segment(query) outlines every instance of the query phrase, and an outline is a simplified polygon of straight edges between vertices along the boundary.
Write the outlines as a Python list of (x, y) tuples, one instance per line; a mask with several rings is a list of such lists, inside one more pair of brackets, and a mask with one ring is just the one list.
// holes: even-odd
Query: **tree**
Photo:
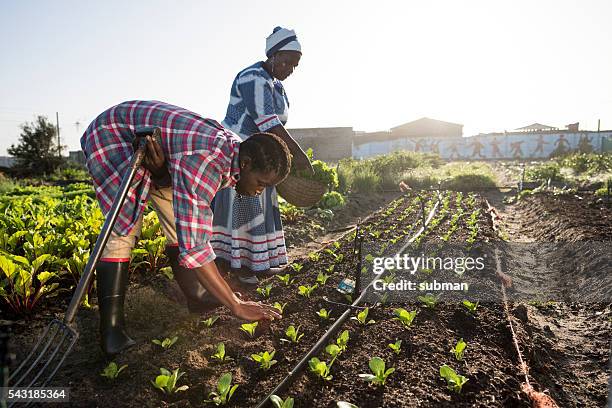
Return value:
[(12, 145), (7, 149), (8, 153), (16, 158), (16, 167), (23, 172), (33, 175), (49, 174), (53, 172), (63, 161), (59, 155), (61, 146), (58, 147), (56, 141), (56, 127), (43, 116), (38, 116), (36, 121), (30, 123), (26, 122), (21, 125), (22, 132), (20, 136), (20, 141), (18, 145)]

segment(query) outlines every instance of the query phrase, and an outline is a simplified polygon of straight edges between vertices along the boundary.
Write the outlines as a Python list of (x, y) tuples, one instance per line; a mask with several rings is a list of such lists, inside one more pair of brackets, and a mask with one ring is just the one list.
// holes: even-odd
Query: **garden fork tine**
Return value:
[[(136, 131), (136, 136), (134, 142), (135, 151), (129, 164), (128, 171), (124, 176), (114, 202), (106, 218), (91, 255), (77, 286), (63, 320), (54, 319), (45, 329), (43, 334), (29, 354), (9, 378), (9, 387), (23, 387), (44, 386), (49, 383), (72, 349), (80, 334), (72, 326), (78, 308), (92, 280), (95, 268), (109, 237), (136, 173), (144, 157), (146, 148), (145, 136), (152, 135), (156, 137), (160, 135), (160, 130), (156, 128), (143, 128)], [(50, 372), (40, 385), (34, 385), (49, 368)], [(21, 375), (22, 370), (26, 370)]]

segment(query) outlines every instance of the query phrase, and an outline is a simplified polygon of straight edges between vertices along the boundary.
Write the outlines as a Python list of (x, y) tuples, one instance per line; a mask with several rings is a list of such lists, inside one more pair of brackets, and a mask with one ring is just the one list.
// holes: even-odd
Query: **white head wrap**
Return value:
[(301, 52), (301, 46), (297, 39), (297, 37), (294, 30), (292, 30), (280, 27), (276, 27), (271, 35), (266, 38), (266, 56), (270, 57), (278, 51), (296, 51)]

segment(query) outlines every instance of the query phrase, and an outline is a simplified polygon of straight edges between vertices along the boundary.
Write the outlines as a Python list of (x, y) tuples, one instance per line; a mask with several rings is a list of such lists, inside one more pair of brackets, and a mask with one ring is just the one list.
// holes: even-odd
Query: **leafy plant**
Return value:
[(323, 308), (316, 312), (319, 317), (324, 320), (329, 320), (330, 318), (330, 311), (324, 308)]
[(329, 267), (325, 268), (325, 270), (328, 274), (332, 274), (334, 270), (335, 266), (334, 264), (330, 265)]
[(274, 394), (270, 396), (270, 401), (271, 401), (275, 408), (293, 408), (294, 404), (294, 399), (290, 397), (283, 401), (281, 397), (278, 396)]
[(245, 323), (241, 325), (240, 330), (241, 330), (246, 333), (249, 337), (253, 338), (255, 334), (256, 327), (258, 326), (258, 322), (254, 322), (250, 323)]
[(325, 351), (328, 355), (329, 354), (332, 358), (330, 365), (334, 362), (337, 357), (342, 353), (342, 351), (338, 345), (334, 344), (330, 344), (326, 346)]
[(386, 369), (384, 360), (378, 357), (373, 357), (369, 362), (369, 367), (373, 374), (359, 374), (359, 378), (360, 377), (369, 382), (379, 385), (384, 385), (388, 376), (394, 372), (395, 368)]
[(478, 306), (479, 305), (479, 301), (472, 303), (471, 301), (467, 300), (463, 300), (462, 304), (470, 313), (475, 314)]
[(294, 282), (295, 280), (296, 279), (291, 279), (291, 275), (290, 274), (286, 274), (284, 275), (276, 275), (277, 278), (283, 283), (287, 286)]
[(446, 380), (448, 388), (453, 391), (457, 393), (461, 393), (462, 387), (469, 380), (463, 376), (456, 373), (452, 368), (445, 364), (440, 367), (440, 377)]
[(163, 393), (171, 394), (187, 390), (189, 387), (185, 385), (178, 387), (176, 385), (178, 381), (184, 374), (184, 372), (179, 372), (178, 368), (171, 372), (164, 368), (160, 368), (160, 372), (161, 374), (156, 377), (155, 382), (151, 381), (155, 388), (160, 389)]
[(304, 335), (303, 333), (299, 333), (299, 325), (296, 329), (296, 327), (292, 325), (290, 325), (285, 332), (286, 338), (281, 339), (281, 341), (296, 343), (298, 343), (300, 340)]
[(202, 321), (201, 320), (201, 324), (205, 327), (210, 329), (219, 318), (219, 316), (212, 316)]
[(394, 309), (394, 315), (397, 316), (393, 319), (400, 321), (402, 325), (406, 328), (410, 328), (415, 317), (417, 312), (416, 311), (409, 312), (406, 310), (402, 308), (396, 308), (398, 309)]
[(128, 367), (128, 365), (123, 365), (120, 367), (114, 362), (110, 362), (103, 370), (100, 374), (103, 377), (105, 377), (110, 380), (115, 380), (124, 369)]
[(273, 285), (271, 284), (269, 284), (264, 287), (258, 287), (256, 290), (258, 294), (265, 298), (269, 298)]
[(318, 272), (320, 273), (317, 276), (316, 281), (318, 284), (325, 285), (330, 276), (322, 272)]
[(265, 371), (269, 370), (273, 365), (277, 363), (277, 360), (274, 360), (275, 350), (273, 350), (270, 352), (266, 351), (251, 355), (252, 360), (260, 364), (260, 368)]
[(375, 321), (371, 319), (368, 322), (367, 318), (369, 313), (369, 307), (366, 307), (366, 308), (359, 312), (356, 317), (352, 317), (351, 319), (359, 322), (359, 324), (364, 325), (374, 324), (376, 322)]
[(336, 344), (340, 347), (341, 351), (345, 351), (347, 349), (349, 338), (350, 338), (348, 330), (344, 330), (339, 336), (336, 341)]
[(318, 262), (320, 258), (320, 253), (318, 252), (313, 252), (308, 255), (309, 259), (313, 262)]
[(279, 311), (281, 315), (282, 315), (287, 304), (288, 303), (284, 303), (282, 304), (278, 302), (275, 302), (273, 306), (273, 307)]
[(402, 340), (398, 340), (394, 343), (392, 343), (388, 344), (388, 346), (395, 354), (399, 355), (401, 348)]
[(231, 386), (232, 378), (231, 373), (224, 373), (219, 379), (217, 383), (217, 391), (210, 392), (208, 396), (209, 400), (205, 400), (204, 402), (212, 402), (217, 406), (221, 405), (225, 405), (229, 402), (231, 398), (238, 386), (237, 384)]
[(298, 263), (292, 263), (291, 266), (296, 273), (298, 273), (302, 270), (304, 266), (302, 264)]
[(225, 345), (222, 341), (216, 345), (216, 349), (215, 353), (211, 355), (211, 359), (212, 358), (221, 362), (226, 362), (231, 360), (231, 359), (226, 353)]
[(324, 361), (319, 360), (317, 357), (314, 357), (309, 360), (309, 365), (311, 373), (312, 372), (323, 379), (327, 381), (331, 380), (333, 378), (330, 374), (331, 365), (329, 365)]
[(436, 296), (430, 293), (425, 294), (427, 295), (422, 296), (418, 296), (418, 298), (427, 308), (434, 309), (437, 303), (438, 299)]
[(298, 288), (298, 293), (302, 296), (307, 297), (305, 298), (310, 298), (311, 295), (315, 288), (316, 289), (318, 286), (318, 284), (315, 284), (311, 286), (300, 285)]
[(178, 339), (178, 337), (176, 336), (172, 338), (166, 338), (162, 340), (154, 339), (151, 341), (155, 344), (163, 348), (164, 349), (168, 349), (174, 345)]
[(454, 347), (451, 351), (455, 356), (456, 360), (461, 361), (462, 361), (465, 350), (467, 346), (467, 343), (461, 338)]

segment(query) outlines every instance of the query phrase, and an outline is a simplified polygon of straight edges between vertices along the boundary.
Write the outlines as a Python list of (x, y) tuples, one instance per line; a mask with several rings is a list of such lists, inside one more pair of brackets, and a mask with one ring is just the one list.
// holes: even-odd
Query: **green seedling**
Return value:
[(330, 276), (322, 272), (318, 272), (320, 273), (317, 276), (316, 281), (318, 284), (325, 285)]
[(245, 323), (241, 325), (240, 330), (241, 330), (247, 334), (250, 338), (253, 338), (255, 334), (255, 331), (258, 325), (258, 322), (254, 322), (250, 323)]
[(384, 305), (388, 302), (389, 298), (389, 294), (386, 290), (381, 297), (380, 295), (380, 302), (383, 306)]
[(299, 263), (292, 263), (291, 266), (296, 273), (298, 273), (303, 269), (303, 265)]
[(330, 318), (330, 311), (324, 308), (323, 308), (316, 312), (319, 317), (324, 320), (329, 320)]
[(348, 330), (344, 330), (337, 339), (336, 343), (340, 348), (343, 353), (347, 348), (348, 342), (350, 337), (349, 334)]
[(265, 298), (269, 298), (272, 288), (272, 284), (269, 284), (264, 287), (258, 287), (256, 290), (258, 294)]
[(395, 354), (399, 355), (401, 348), (402, 340), (398, 340), (394, 343), (392, 343), (388, 344), (388, 346)]
[(381, 281), (387, 284), (387, 285), (393, 283), (396, 277), (397, 276), (393, 273), (389, 273), (381, 279)]
[(434, 309), (437, 303), (438, 299), (436, 296), (430, 293), (425, 294), (427, 295), (422, 296), (418, 296), (418, 298), (427, 308)]
[(335, 249), (339, 249), (341, 245), (340, 242), (336, 241), (331, 245), (333, 245)]
[(278, 396), (274, 394), (270, 396), (270, 400), (274, 406), (276, 408), (293, 408), (294, 404), (294, 399), (289, 397), (285, 400), (284, 401)]
[(158, 345), (164, 349), (168, 349), (174, 345), (178, 339), (178, 337), (176, 336), (172, 338), (166, 338), (163, 340), (154, 339), (153, 338), (152, 343)]
[(287, 286), (291, 284), (296, 280), (294, 279), (292, 279), (290, 274), (287, 274), (283, 275), (276, 275), (277, 278), (283, 283)]
[(300, 340), (304, 335), (303, 333), (299, 333), (299, 325), (296, 329), (294, 325), (290, 325), (285, 332), (286, 338), (281, 339), (281, 341), (294, 343), (298, 343)]
[(373, 263), (374, 259), (374, 256), (372, 254), (368, 253), (365, 257), (365, 261), (369, 263)]
[(160, 390), (166, 394), (173, 394), (178, 392), (187, 390), (189, 387), (185, 385), (178, 387), (176, 385), (178, 381), (184, 374), (184, 372), (180, 372), (178, 368), (171, 372), (164, 368), (160, 368), (160, 372), (161, 374), (156, 377), (155, 382), (151, 381), (155, 388)]
[(467, 346), (467, 343), (461, 338), (457, 343), (453, 349), (451, 349), (451, 352), (454, 353), (455, 357), (457, 361), (462, 361), (465, 350)]
[(475, 314), (478, 306), (479, 305), (479, 301), (472, 303), (471, 301), (467, 300), (463, 300), (462, 304), (470, 313)]
[(110, 362), (103, 370), (100, 374), (103, 377), (105, 377), (110, 380), (115, 380), (124, 369), (128, 367), (128, 365), (123, 365), (120, 367), (114, 362)]
[(369, 362), (369, 367), (373, 374), (359, 374), (359, 377), (369, 382), (379, 385), (384, 385), (388, 376), (394, 372), (396, 368), (385, 369), (385, 361), (378, 357), (373, 357)]
[(332, 358), (330, 365), (334, 362), (337, 357), (342, 353), (342, 351), (339, 346), (338, 346), (334, 344), (330, 344), (325, 348), (325, 352), (331, 356)]
[(313, 262), (318, 262), (320, 258), (320, 253), (318, 252), (313, 252), (308, 255), (309, 259)]
[(330, 265), (329, 267), (325, 268), (325, 270), (328, 274), (332, 274), (334, 270), (335, 266), (334, 264)]
[(457, 393), (461, 393), (462, 387), (468, 380), (465, 376), (459, 375), (451, 368), (445, 364), (440, 367), (440, 377), (446, 380), (448, 388), (449, 389)]
[(373, 324), (376, 322), (372, 319), (368, 320), (367, 319), (369, 312), (369, 307), (366, 307), (366, 308), (359, 312), (356, 317), (351, 317), (352, 320), (355, 320), (359, 322), (359, 324), (364, 325), (368, 325)]
[(302, 296), (307, 297), (305, 298), (310, 298), (310, 297), (312, 293), (318, 286), (318, 284), (313, 284), (315, 285), (309, 286), (300, 285), (298, 288), (298, 293)]
[(210, 329), (219, 318), (219, 316), (213, 316), (201, 321), (201, 324), (205, 327)]
[(228, 404), (231, 398), (238, 386), (237, 384), (231, 386), (232, 378), (231, 373), (224, 373), (219, 379), (217, 383), (217, 391), (210, 392), (208, 396), (209, 400), (205, 400), (204, 402), (211, 402), (218, 406)]
[(394, 315), (397, 316), (393, 319), (400, 321), (402, 325), (406, 328), (410, 328), (416, 315), (416, 310), (411, 312), (409, 312), (406, 310), (402, 308), (396, 308), (398, 309), (394, 309)]
[(282, 315), (287, 304), (288, 303), (284, 303), (282, 304), (278, 302), (275, 302), (273, 306), (273, 307), (279, 311), (281, 315)]
[(331, 380), (333, 378), (330, 374), (331, 365), (328, 365), (325, 361), (321, 361), (316, 357), (314, 357), (309, 360), (309, 365), (311, 373), (312, 372), (323, 379), (327, 381)]
[(226, 353), (225, 346), (223, 342), (221, 342), (216, 345), (216, 352), (210, 357), (213, 359), (217, 360), (221, 362), (226, 362), (231, 360), (231, 359)]
[(273, 358), (275, 354), (275, 349), (270, 352), (266, 351), (251, 355), (252, 360), (260, 364), (260, 368), (264, 371), (269, 370), (273, 365), (277, 363), (277, 360), (274, 360)]

